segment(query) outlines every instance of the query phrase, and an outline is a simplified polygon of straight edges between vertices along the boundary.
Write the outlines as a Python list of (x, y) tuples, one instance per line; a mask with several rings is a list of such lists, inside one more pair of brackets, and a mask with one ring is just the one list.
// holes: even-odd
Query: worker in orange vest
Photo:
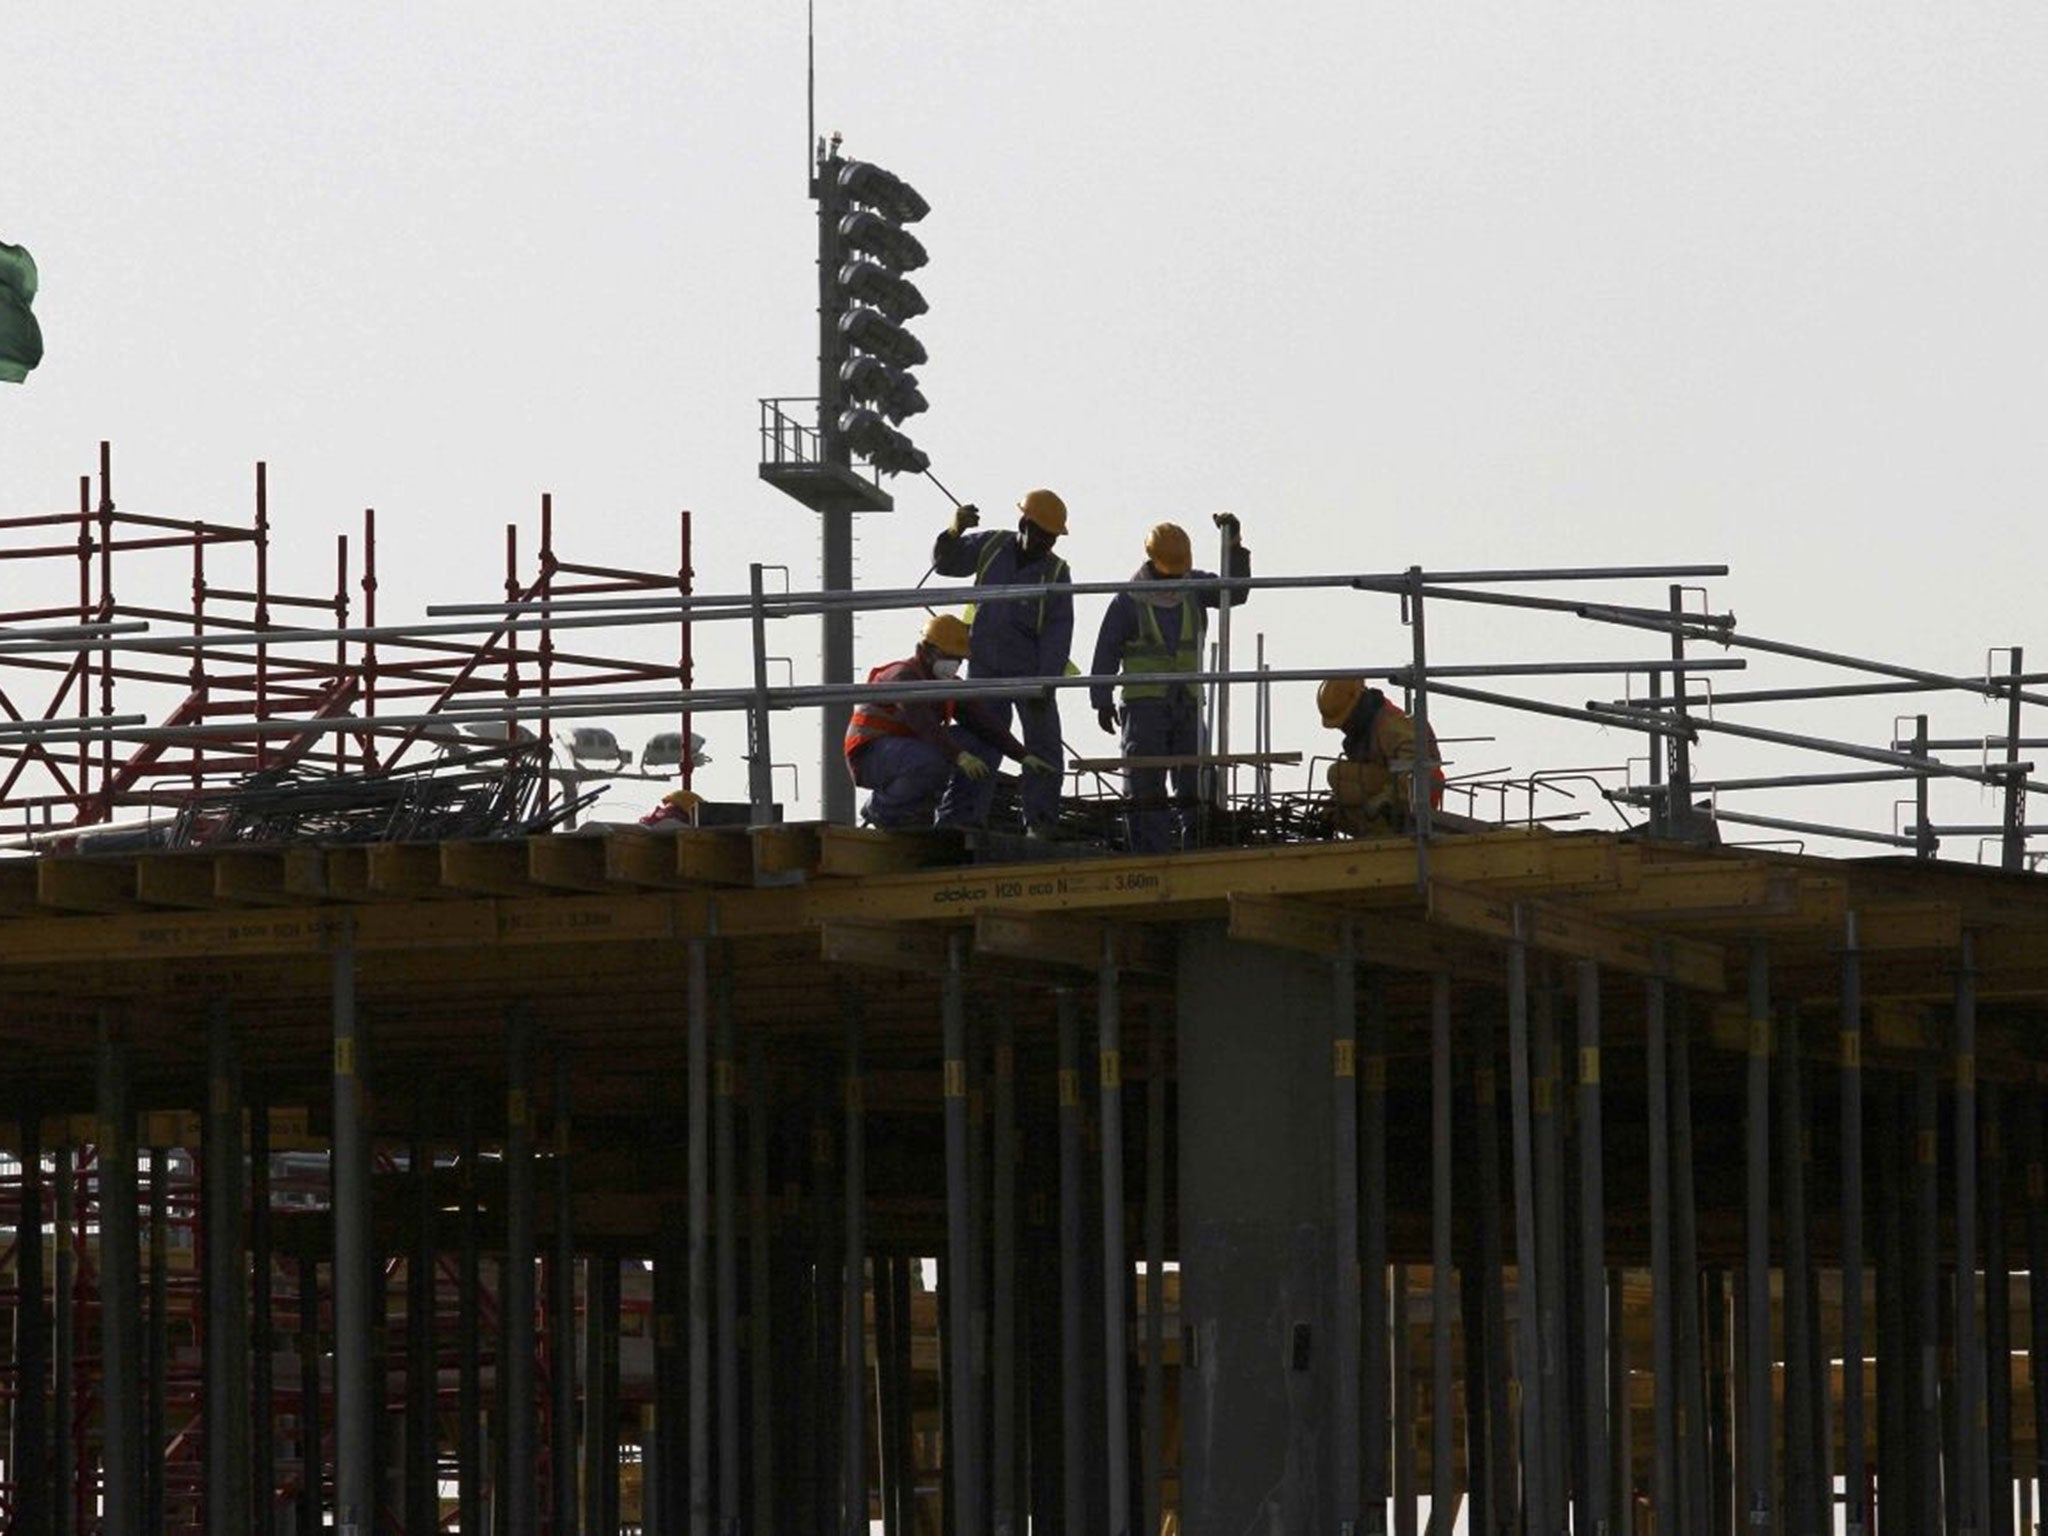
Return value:
[[(1029, 752), (991, 708), (972, 700), (922, 699), (864, 701), (853, 710), (843, 744), (848, 767), (855, 784), (871, 792), (862, 810), (862, 821), (883, 828), (930, 824), (937, 797), (957, 772), (973, 782), (990, 778), (996, 766), (980, 753), (996, 748), (1019, 762), (1027, 774), (1057, 774), (1055, 765)], [(891, 684), (956, 678), (970, 647), (969, 627), (958, 616), (944, 612), (929, 618), (913, 656), (871, 670), (869, 684)]]
[[(1413, 769), (1418, 759), (1416, 724), (1407, 713), (1357, 676), (1327, 678), (1318, 688), (1317, 703), (1324, 727), (1343, 731), (1342, 755), (1328, 770), (1327, 781), (1333, 795), (1337, 829), (1355, 835), (1397, 824), (1405, 815), (1410, 802)], [(1434, 731), (1429, 732), (1424, 755), (1430, 764), (1432, 808), (1441, 806), (1446, 780), (1440, 765)]]

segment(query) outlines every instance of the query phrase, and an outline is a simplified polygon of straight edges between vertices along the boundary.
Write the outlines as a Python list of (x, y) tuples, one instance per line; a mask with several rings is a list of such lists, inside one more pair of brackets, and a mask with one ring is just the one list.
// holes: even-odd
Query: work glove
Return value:
[(1237, 539), (1239, 528), (1239, 518), (1233, 513), (1223, 512), (1215, 514), (1213, 519), (1216, 526), (1220, 529), (1227, 529), (1231, 532), (1234, 543)]
[(979, 523), (978, 507), (972, 504), (963, 504), (956, 509), (951, 526), (951, 531), (956, 538)]
[(1113, 735), (1117, 733), (1118, 727), (1115, 710), (1110, 707), (1103, 707), (1097, 711), (1098, 723), (1103, 731)]
[(982, 759), (970, 753), (962, 753), (956, 761), (955, 767), (972, 781), (979, 781), (987, 778), (991, 771), (989, 764)]
[(1021, 760), (1021, 766), (1026, 773), (1045, 774), (1056, 774), (1060, 771), (1054, 764), (1035, 754), (1028, 754)]

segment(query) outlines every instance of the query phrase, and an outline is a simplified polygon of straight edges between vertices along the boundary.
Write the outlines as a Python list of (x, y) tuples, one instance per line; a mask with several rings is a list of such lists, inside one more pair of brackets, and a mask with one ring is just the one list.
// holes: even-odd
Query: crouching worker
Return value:
[[(974, 701), (931, 698), (863, 702), (854, 708), (843, 743), (849, 771), (856, 785), (871, 792), (862, 809), (862, 821), (882, 829), (931, 824), (937, 797), (957, 771), (973, 781), (988, 778), (997, 766), (976, 753), (975, 746), (984, 742), (1017, 760), (1027, 773), (1057, 774), (1056, 766), (1028, 752), (992, 711)], [(969, 627), (954, 614), (937, 614), (926, 622), (920, 643), (912, 657), (871, 670), (867, 682), (880, 685), (956, 678), (969, 649)]]
[[(1413, 769), (1417, 759), (1417, 730), (1412, 717), (1358, 677), (1333, 677), (1321, 683), (1316, 698), (1324, 727), (1343, 731), (1342, 757), (1329, 768), (1326, 780), (1332, 792), (1336, 830), (1356, 836), (1391, 829), (1406, 819), (1411, 801)], [(1430, 763), (1430, 804), (1440, 809), (1446, 780), (1438, 760), (1434, 731), (1429, 732), (1425, 754)]]

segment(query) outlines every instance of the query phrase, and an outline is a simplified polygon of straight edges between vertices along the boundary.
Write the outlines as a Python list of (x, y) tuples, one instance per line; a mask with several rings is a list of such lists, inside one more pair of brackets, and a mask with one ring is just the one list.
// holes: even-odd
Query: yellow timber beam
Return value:
[(835, 921), (820, 925), (820, 956), (826, 962), (935, 975), (946, 968), (950, 945), (950, 931), (934, 926)]
[(1665, 979), (1695, 990), (1718, 992), (1725, 986), (1722, 951), (1715, 945), (1674, 937), (1592, 916), (1554, 902), (1525, 901), (1433, 880), (1429, 889), (1428, 914), (1431, 921), (1498, 940), (1522, 939), (1535, 949), (1579, 959), (1591, 959), (1608, 968)]
[(1093, 972), (1109, 957), (1119, 970), (1169, 976), (1176, 968), (1176, 947), (1170, 936), (1146, 928), (1040, 915), (995, 912), (981, 914), (975, 919), (974, 954)]

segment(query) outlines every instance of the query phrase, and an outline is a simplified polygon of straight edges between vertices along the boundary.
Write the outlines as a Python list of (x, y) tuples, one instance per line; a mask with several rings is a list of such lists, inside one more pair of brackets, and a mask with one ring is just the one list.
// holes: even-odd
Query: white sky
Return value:
[[(2037, 7), (1438, 7), (824, 1), (818, 26), (818, 124), (926, 194), (928, 414), (908, 425), (954, 492), (996, 509), (1042, 482), (1069, 500), (1077, 577), (1126, 574), (1148, 524), (1237, 510), (1261, 572), (1726, 560), (1711, 599), (1760, 633), (1965, 672), (2014, 642), (2048, 668), (2041, 602), (2048, 450), (2048, 13)], [(800, 586), (818, 578), (814, 518), (756, 479), (756, 397), (813, 391), (814, 218), (805, 190), (803, 5), (331, 7), (231, 4), (168, 10), (0, 2), (0, 234), (37, 256), (47, 360), (25, 386), (0, 391), (0, 514), (69, 508), (101, 437), (114, 440), (120, 504), (175, 516), (247, 515), (254, 460), (269, 460), (281, 582), (331, 586), (333, 536), (379, 509), (383, 618), (496, 592), (507, 520), (530, 551), (539, 492), (555, 492), (563, 551), (581, 560), (671, 564), (676, 509), (696, 509), (700, 588), (741, 588), (750, 558), (789, 563)], [(1281, 667), (1399, 659), (1408, 643), (1388, 600), (1268, 598), (1243, 613)], [(1440, 730), (1500, 738), (1458, 750), (1461, 769), (1620, 762), (1630, 738), (1439, 706)], [(1433, 609), (1432, 652), (1450, 661), (1654, 653), (1654, 642)], [(949, 506), (928, 482), (895, 481), (900, 512), (861, 524), (858, 581), (911, 583)], [(1883, 741), (1911, 700), (1747, 716)], [(712, 791), (743, 796), (740, 725), (711, 724)], [(1885, 795), (1777, 802), (1780, 813), (1886, 822)], [(743, 681), (743, 635), (704, 633), (699, 680)], [(1281, 746), (1326, 747), (1304, 689), (1280, 696)], [(781, 723), (775, 746), (815, 794), (815, 727)], [(861, 666), (904, 653), (907, 618), (863, 621)], [(1822, 767), (1714, 744), (1701, 772)], [(2001, 729), (1997, 711), (1946, 701), (1937, 735)], [(1065, 715), (1076, 748), (1106, 747), (1076, 698)], [(814, 676), (814, 626), (777, 639)], [(1580, 681), (1546, 691), (1573, 702), (1620, 690)], [(1085, 665), (1100, 604), (1085, 603), (1076, 640)], [(0, 604), (34, 602), (2, 564)], [(1761, 665), (1739, 687), (1797, 680)], [(1992, 811), (1965, 791), (1950, 818)]]

